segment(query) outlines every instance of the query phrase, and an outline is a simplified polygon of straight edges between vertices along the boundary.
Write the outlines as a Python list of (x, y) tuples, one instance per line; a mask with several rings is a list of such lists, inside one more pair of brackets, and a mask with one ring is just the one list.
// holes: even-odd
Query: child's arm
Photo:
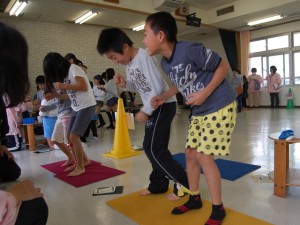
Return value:
[(173, 85), (174, 86), (172, 86), (167, 90), (169, 91), (167, 91), (162, 94), (158, 96), (154, 96), (151, 100), (151, 104), (153, 108), (156, 108), (164, 103), (165, 101), (166, 100), (174, 95), (178, 93), (178, 91), (177, 87)]
[(187, 95), (187, 99), (186, 104), (191, 105), (202, 105), (202, 104), (213, 92), (220, 84), (225, 78), (227, 74), (229, 67), (228, 63), (223, 60), (221, 60), (221, 61), (217, 69), (216, 69), (212, 79), (207, 86), (203, 89), (193, 93), (188, 96)]
[(76, 80), (76, 84), (69, 84), (58, 82), (54, 83), (54, 87), (58, 89), (63, 89), (79, 91), (87, 91), (88, 89), (87, 83), (86, 82), (84, 78), (79, 76), (76, 76), (75, 78)]
[(118, 74), (115, 74), (113, 78), (116, 85), (119, 87), (125, 88), (126, 86), (126, 82), (124, 78), (123, 78), (121, 74), (117, 73)]
[(44, 98), (48, 101), (54, 98), (63, 99), (69, 99), (69, 96), (66, 94), (52, 93), (48, 93), (44, 95)]

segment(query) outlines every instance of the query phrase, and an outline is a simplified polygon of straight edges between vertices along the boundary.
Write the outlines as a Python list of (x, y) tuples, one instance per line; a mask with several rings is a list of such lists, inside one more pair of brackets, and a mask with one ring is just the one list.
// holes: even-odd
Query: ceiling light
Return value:
[(283, 16), (279, 15), (275, 15), (277, 16), (274, 16), (258, 20), (246, 23), (248, 24), (246, 25), (252, 26), (263, 23), (266, 23), (271, 21), (278, 20), (283, 18)]
[(77, 23), (81, 24), (85, 22), (98, 14), (99, 13), (91, 10), (89, 11), (77, 19), (76, 18), (75, 23)]
[(137, 26), (131, 29), (134, 31), (139, 31), (144, 29), (145, 24), (144, 24)]
[(28, 3), (28, 0), (16, 0), (13, 6), (10, 10), (9, 13), (11, 17), (13, 15), (18, 16), (21, 12), (24, 8), (25, 8)]

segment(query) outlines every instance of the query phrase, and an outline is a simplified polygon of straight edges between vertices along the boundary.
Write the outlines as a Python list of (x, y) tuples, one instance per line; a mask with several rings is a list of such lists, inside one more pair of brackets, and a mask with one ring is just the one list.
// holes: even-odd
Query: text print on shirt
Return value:
[[(77, 106), (75, 107), (79, 106), (79, 105), (77, 101), (76, 91), (77, 92), (76, 90), (69, 90), (67, 89), (66, 91), (69, 96), (69, 98), (70, 98), (73, 105), (73, 106)], [(65, 78), (64, 83), (69, 84), (72, 82), (68, 79), (66, 79)]]
[(148, 83), (146, 78), (144, 74), (141, 72), (139, 68), (133, 68), (128, 71), (128, 73), (136, 90), (142, 93), (146, 93), (151, 92), (150, 84)]
[[(178, 88), (179, 91), (186, 97), (192, 93), (196, 92), (200, 90), (204, 89), (204, 87), (203, 83), (199, 82), (194, 84), (195, 80), (196, 80), (197, 76), (196, 72), (190, 72), (191, 64), (187, 64), (187, 65), (184, 69), (182, 63), (172, 67), (172, 71), (170, 72), (169, 76), (173, 84), (175, 84)], [(184, 76), (180, 76), (177, 74), (184, 72)]]

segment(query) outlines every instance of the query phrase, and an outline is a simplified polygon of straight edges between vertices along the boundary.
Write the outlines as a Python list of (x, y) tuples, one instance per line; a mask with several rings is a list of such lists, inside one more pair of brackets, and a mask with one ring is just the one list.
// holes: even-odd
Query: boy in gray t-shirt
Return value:
[(144, 150), (152, 165), (152, 171), (150, 175), (150, 183), (147, 189), (142, 192), (141, 195), (164, 193), (168, 190), (169, 183), (169, 179), (174, 181), (174, 192), (167, 197), (171, 200), (175, 200), (184, 195), (182, 186), (188, 188), (188, 182), (186, 173), (179, 163), (174, 159), (168, 148), (170, 133), (170, 126), (176, 112), (176, 99), (173, 97), (168, 98), (165, 103), (155, 109), (151, 105), (151, 101), (152, 97), (162, 94), (168, 90), (168, 86), (162, 78), (157, 66), (157, 62), (155, 58), (148, 55), (145, 49), (139, 48), (135, 48), (132, 41), (122, 30), (115, 28), (109, 28), (103, 30), (100, 34), (97, 47), (98, 51), (101, 55), (105, 55), (111, 60), (120, 64), (126, 65), (127, 81), (119, 74), (115, 74), (114, 79), (117, 85), (129, 91), (138, 92), (143, 102), (143, 106), (135, 116), (135, 120), (146, 122), (145, 129), (145, 134), (143, 146)]

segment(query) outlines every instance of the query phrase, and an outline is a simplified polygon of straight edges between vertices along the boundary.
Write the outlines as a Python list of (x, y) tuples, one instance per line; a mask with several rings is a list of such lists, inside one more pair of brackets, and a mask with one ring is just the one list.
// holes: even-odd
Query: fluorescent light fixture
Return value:
[(279, 15), (275, 15), (277, 16), (274, 16), (258, 20), (246, 23), (248, 24), (246, 25), (252, 26), (263, 23), (266, 23), (272, 21), (278, 20), (283, 18), (283, 16)]
[(76, 18), (75, 23), (77, 23), (81, 24), (85, 22), (98, 14), (99, 13), (91, 10), (89, 11), (77, 19)]
[(137, 26), (131, 29), (134, 31), (139, 31), (144, 29), (145, 24), (144, 24)]
[(14, 15), (17, 16), (19, 15), (26, 6), (28, 4), (28, 0), (16, 0), (12, 8), (11, 8), (9, 12), (10, 16)]

